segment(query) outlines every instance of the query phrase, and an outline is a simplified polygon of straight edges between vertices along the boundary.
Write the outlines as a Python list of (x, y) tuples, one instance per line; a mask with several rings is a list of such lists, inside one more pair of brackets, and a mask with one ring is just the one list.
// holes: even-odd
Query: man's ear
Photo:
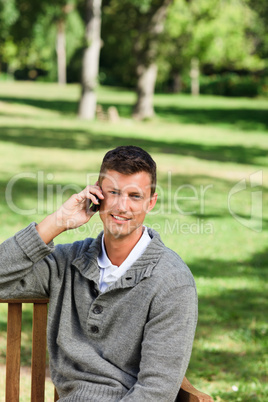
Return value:
[(154, 193), (153, 196), (151, 196), (147, 211), (148, 212), (150, 212), (154, 207), (157, 201), (158, 194), (156, 193)]

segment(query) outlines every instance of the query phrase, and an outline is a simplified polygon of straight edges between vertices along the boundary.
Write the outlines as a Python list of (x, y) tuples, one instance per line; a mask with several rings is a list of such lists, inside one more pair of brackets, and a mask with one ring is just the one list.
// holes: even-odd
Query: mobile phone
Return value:
[(91, 209), (93, 212), (97, 212), (99, 210), (100, 206), (100, 202), (101, 202), (99, 198), (95, 196), (97, 200), (99, 203), (99, 204), (92, 203), (91, 208)]

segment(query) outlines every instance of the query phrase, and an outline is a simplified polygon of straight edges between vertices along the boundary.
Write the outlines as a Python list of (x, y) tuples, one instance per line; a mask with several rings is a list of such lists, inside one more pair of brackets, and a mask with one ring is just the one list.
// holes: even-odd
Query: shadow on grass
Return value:
[(251, 277), (252, 276), (257, 276), (263, 279), (265, 284), (265, 277), (267, 281), (268, 271), (268, 248), (262, 252), (253, 254), (251, 259), (243, 261), (227, 261), (212, 259), (201, 259), (195, 262), (191, 263), (191, 268), (193, 272), (194, 276), (203, 277), (217, 278), (221, 277), (226, 278), (236, 277), (240, 275)]
[[(267, 337), (268, 333), (267, 320), (268, 305), (266, 284), (268, 271), (268, 248), (262, 252), (253, 254), (251, 258), (241, 262), (227, 262), (216, 260), (201, 260), (191, 265), (195, 278), (202, 277), (215, 279), (216, 294), (208, 294), (199, 296), (199, 318), (196, 335), (196, 339), (189, 367), (192, 377), (196, 376), (197, 384), (199, 380), (202, 388), (202, 380), (217, 383), (221, 379), (230, 385), (229, 389), (219, 389), (213, 393), (214, 398), (219, 397), (224, 401), (241, 401), (266, 400), (264, 396), (267, 392), (261, 384), (267, 383), (267, 372), (265, 366), (268, 348)], [(225, 288), (223, 283), (216, 280), (221, 277), (233, 278), (235, 284), (232, 289)], [(259, 284), (251, 288), (241, 286), (240, 280), (249, 279), (249, 284), (253, 277), (259, 280)], [(237, 385), (240, 390), (236, 393), (232, 391), (231, 385)], [(242, 389), (248, 383), (248, 389)], [(261, 395), (265, 399), (258, 399)], [(250, 386), (254, 383), (256, 388)], [(241, 271), (242, 266), (246, 269)], [(211, 284), (208, 289), (212, 289)]]
[(255, 363), (258, 361), (263, 361), (263, 356), (261, 352), (251, 352), (247, 353), (247, 363), (245, 366), (245, 355), (243, 352), (237, 353), (230, 351), (212, 350), (210, 351), (193, 349), (192, 360), (190, 364), (190, 369), (194, 361), (193, 371), (200, 371), (204, 374), (204, 378), (209, 381), (213, 381), (214, 378), (221, 373), (225, 372), (231, 375), (234, 384), (242, 378), (246, 381), (249, 381), (253, 379), (259, 378), (259, 380), (265, 380), (265, 374), (262, 372), (262, 379), (260, 377), (259, 366)]
[(155, 108), (156, 113), (167, 121), (178, 122), (185, 124), (214, 125), (232, 125), (241, 130), (248, 131), (267, 131), (268, 127), (268, 105), (266, 110), (262, 110), (237, 108), (233, 109), (229, 108), (217, 108), (210, 109), (201, 107), (192, 109), (181, 106), (177, 106), (161, 107), (163, 106)]
[[(150, 152), (154, 152), (166, 154), (173, 154), (187, 156), (192, 156), (200, 159), (227, 162), (233, 162), (243, 164), (248, 164), (263, 165), (264, 161), (267, 156), (267, 150), (254, 147), (245, 147), (242, 145), (235, 145), (231, 146), (219, 145), (197, 144), (175, 141), (169, 143), (155, 139), (125, 138), (117, 136), (113, 136), (107, 132), (107, 134), (96, 134), (89, 131), (77, 130), (45, 129), (40, 129), (28, 127), (19, 128), (15, 127), (1, 127), (0, 141), (11, 142), (18, 144), (34, 147), (85, 150), (106, 149), (113, 148), (120, 145), (137, 145), (146, 149)], [(257, 158), (262, 158), (260, 163)]]
[(32, 106), (37, 108), (55, 111), (57, 111), (64, 114), (76, 114), (78, 109), (78, 102), (66, 100), (51, 100), (41, 99), (21, 98), (2, 96), (0, 96), (0, 100), (6, 102), (14, 103), (24, 105)]
[[(191, 269), (195, 278), (206, 278), (215, 279), (215, 287), (218, 283), (218, 279), (223, 278), (233, 279), (235, 285), (232, 289), (224, 288), (222, 284), (217, 291), (217, 296), (208, 294), (200, 296), (200, 321), (208, 336), (212, 328), (217, 328), (219, 321), (221, 324), (218, 330), (221, 331), (224, 325), (228, 328), (236, 327), (247, 322), (252, 322), (253, 319), (260, 319), (266, 325), (267, 320), (266, 317), (268, 309), (267, 289), (266, 286), (268, 278), (268, 247), (262, 252), (254, 253), (250, 259), (242, 261), (228, 261), (201, 259), (195, 262), (191, 263)], [(251, 281), (255, 278), (258, 282), (258, 289), (245, 287), (241, 286), (240, 279)], [(261, 339), (264, 335), (258, 330), (254, 328), (254, 337)]]
[[(225, 104), (222, 108), (195, 106), (191, 108), (182, 105), (183, 103), (177, 106), (174, 105), (168, 106), (157, 105), (154, 107), (156, 115), (168, 122), (187, 124), (222, 126), (231, 126), (244, 131), (267, 131), (268, 127), (268, 101), (267, 104), (267, 109), (259, 110), (255, 108), (250, 109), (249, 107), (245, 108), (240, 107), (233, 108), (233, 106), (227, 107), (227, 98)], [(101, 102), (100, 103), (106, 111), (109, 106), (115, 106), (118, 110), (120, 116), (125, 117), (131, 117), (132, 111), (132, 105), (124, 105), (119, 103), (113, 104)], [(200, 99), (200, 104), (203, 102)]]
[[(226, 107), (227, 101), (222, 108), (198, 107), (189, 108), (182, 105), (174, 106), (155, 106), (155, 111), (158, 116), (169, 122), (179, 122), (185, 124), (216, 125), (218, 126), (225, 125), (229, 125), (245, 131), (267, 131), (268, 127), (268, 110), (258, 110), (255, 108)], [(49, 100), (25, 98), (20, 98), (4, 96), (0, 97), (2, 101), (18, 103), (19, 104), (34, 106), (38, 108), (51, 110), (66, 114), (76, 114), (78, 109), (78, 102), (65, 100)], [(115, 106), (118, 110), (120, 117), (131, 117), (133, 105), (119, 102), (111, 103), (98, 101), (106, 111), (111, 106)]]
[[(209, 336), (212, 332), (212, 327), (214, 332), (221, 331), (227, 331), (233, 328), (239, 328), (239, 332), (236, 337), (243, 341), (260, 340), (267, 334), (266, 314), (268, 306), (268, 301), (266, 295), (268, 290), (260, 286), (255, 290), (246, 288), (242, 289), (239, 287), (239, 278), (237, 281), (237, 288), (231, 289), (219, 289), (216, 296), (213, 295), (201, 296), (199, 306), (199, 319), (203, 330), (202, 335)], [(247, 331), (254, 320), (259, 322), (260, 327), (251, 329), (253, 331)], [(244, 274), (243, 279), (246, 279)]]
[[(210, 393), (215, 399), (215, 401), (240, 402), (266, 401), (267, 393), (267, 376), (264, 370), (260, 370), (260, 366), (264, 366), (264, 357), (262, 351), (248, 351), (247, 353), (241, 352), (214, 350), (209, 351), (200, 349), (194, 347), (189, 367), (191, 374), (191, 379), (195, 384), (199, 384), (200, 389), (204, 388), (204, 383), (211, 382), (213, 388), (213, 382), (220, 384), (217, 390)], [(232, 390), (233, 385), (237, 386), (238, 393)], [(223, 378), (226, 378), (224, 382)], [(228, 385), (226, 388), (226, 382)]]
[[(233, 279), (237, 285), (235, 289), (219, 288), (217, 291), (217, 296), (212, 296), (209, 294), (200, 298), (200, 320), (206, 329), (208, 337), (212, 328), (218, 326), (221, 322), (220, 329), (225, 321), (227, 327), (239, 325), (243, 323), (252, 321), (253, 317), (262, 319), (264, 324), (266, 321), (266, 313), (268, 310), (267, 289), (264, 289), (268, 279), (268, 248), (261, 252), (253, 254), (250, 259), (243, 261), (229, 261), (202, 259), (195, 262), (191, 263), (191, 269), (195, 278), (208, 278), (215, 279), (226, 278)], [(255, 279), (259, 280), (259, 285), (257, 290), (240, 287), (240, 278), (249, 281)], [(255, 332), (256, 337), (258, 332)], [(263, 335), (259, 334), (260, 338)]]

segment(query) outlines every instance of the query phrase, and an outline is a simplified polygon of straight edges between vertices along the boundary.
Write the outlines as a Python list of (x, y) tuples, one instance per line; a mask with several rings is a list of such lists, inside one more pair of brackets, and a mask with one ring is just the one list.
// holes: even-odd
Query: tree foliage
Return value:
[[(74, 6), (69, 14), (65, 11), (68, 5), (75, 5), (73, 0), (56, 0), (52, 2), (48, 0), (41, 0), (37, 1), (29, 0), (0, 0), (0, 19), (1, 23), (0, 36), (2, 43), (0, 54), (2, 61), (8, 64), (10, 72), (23, 69), (39, 69), (47, 71), (51, 80), (56, 80), (57, 74), (55, 42), (56, 44), (56, 22), (62, 18), (66, 22), (67, 48), (67, 61), (69, 61), (75, 51), (81, 44), (83, 33), (83, 25), (77, 11)], [(4, 18), (6, 22), (5, 25), (1, 25)], [(8, 13), (9, 19), (4, 16)], [(6, 8), (1, 6), (8, 4)], [(6, 21), (11, 21), (8, 25)]]
[[(165, 28), (161, 34), (157, 34), (153, 53), (158, 65), (158, 84), (165, 83), (178, 74), (188, 74), (192, 57), (198, 58), (202, 70), (206, 73), (220, 73), (228, 71), (248, 72), (263, 71), (267, 68), (268, 44), (267, 26), (268, 22), (268, 0), (174, 0), (168, 11)], [(51, 80), (56, 80), (56, 53), (55, 49), (56, 31), (56, 21), (64, 17), (66, 26), (67, 61), (70, 81), (79, 80), (84, 40), (84, 0), (38, 0), (0, 0), (0, 66), (10, 72), (20, 69), (43, 69)], [(100, 81), (108, 84), (130, 86), (135, 86), (137, 79), (136, 71), (137, 63), (148, 47), (150, 39), (148, 21), (162, 1), (158, 0), (103, 0), (102, 15), (102, 45), (100, 63)], [(67, 15), (63, 10), (70, 2), (74, 7)], [(151, 52), (147, 52), (148, 58)]]
[(258, 53), (262, 59), (268, 59), (268, 33), (267, 29), (268, 23), (268, 4), (267, 0), (248, 0), (249, 7), (256, 12), (257, 18), (257, 23), (255, 27), (256, 35), (256, 45)]
[(16, 7), (15, 0), (0, 0), (0, 59), (0, 72), (1, 70), (1, 64), (8, 63), (9, 59), (15, 55), (16, 49), (10, 30), (17, 20), (19, 16), (19, 13)]
[(214, 73), (226, 71), (247, 71), (252, 72), (262, 70), (265, 66), (265, 62), (258, 53), (257, 38), (258, 15), (243, 1), (226, 0), (220, 2), (216, 0), (198, 0), (191, 2), (184, 0), (175, 0), (168, 13), (165, 33), (162, 39), (162, 48), (159, 60), (159, 80), (164, 81), (176, 73), (181, 74), (189, 72), (192, 58), (198, 58), (202, 70), (208, 73)]

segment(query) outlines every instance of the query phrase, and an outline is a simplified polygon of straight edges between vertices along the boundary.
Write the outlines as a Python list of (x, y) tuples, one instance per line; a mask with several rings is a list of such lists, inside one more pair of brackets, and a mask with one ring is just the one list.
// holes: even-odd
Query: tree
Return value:
[(137, 77), (137, 101), (134, 108), (133, 117), (139, 119), (151, 118), (154, 114), (153, 103), (153, 97), (155, 88), (155, 84), (157, 76), (157, 62), (159, 36), (163, 31), (168, 6), (172, 3), (172, 0), (159, 0), (157, 1), (152, 1), (148, 10), (141, 19), (138, 27), (139, 35), (134, 46), (134, 51), (136, 55), (137, 63), (136, 71)]
[[(250, 9), (245, 1), (239, 1), (227, 0), (219, 2), (218, 0), (198, 0), (194, 1), (180, 0), (175, 0), (173, 5), (169, 8), (166, 23), (166, 28), (160, 44), (159, 63), (161, 80), (167, 80), (168, 76), (176, 77), (177, 82), (180, 75), (191, 72), (191, 77), (197, 77), (198, 73), (197, 67), (198, 63), (201, 68), (215, 72), (230, 71), (255, 71), (262, 68), (264, 64), (257, 53), (256, 28), (257, 22), (255, 13)], [(197, 89), (197, 81), (191, 85)]]
[(55, 81), (58, 76), (58, 82), (62, 83), (66, 82), (66, 65), (72, 56), (77, 47), (81, 46), (82, 40), (81, 28), (83, 24), (79, 15), (75, 7), (76, 0), (56, 0), (52, 2), (49, 0), (40, 0), (37, 2), (30, 0), (0, 0), (0, 22), (1, 26), (0, 35), (0, 56), (5, 68), (11, 73), (15, 71), (17, 76), (21, 72), (21, 78), (27, 78), (27, 73), (30, 73), (30, 78), (34, 78), (38, 77), (38, 73), (43, 73), (48, 72), (48, 78)]
[(66, 84), (67, 79), (66, 78), (66, 34), (65, 35), (66, 27), (66, 20), (67, 16), (73, 9), (75, 5), (64, 0), (64, 3), (60, 2), (56, 10), (54, 19), (56, 23), (57, 29), (56, 49), (57, 57), (58, 84)]
[[(67, 80), (66, 73), (67, 58), (66, 49), (66, 27), (68, 16), (75, 8), (75, 0), (55, 0), (52, 5), (51, 2), (47, 0), (43, 0), (43, 7), (37, 19), (37, 26), (39, 23), (39, 30), (40, 28), (40, 20), (43, 25), (42, 28), (48, 31), (51, 25), (56, 26), (56, 34), (55, 47), (57, 58), (57, 79), (59, 84), (66, 84)], [(35, 36), (32, 41), (35, 42)], [(42, 18), (43, 15), (46, 18)]]
[[(255, 26), (255, 31), (257, 34), (255, 38), (257, 50), (258, 53), (262, 58), (267, 60), (268, 56), (268, 36), (267, 32), (268, 18), (268, 4), (267, 0), (247, 0), (249, 5), (251, 9), (255, 11), (257, 15), (257, 23)], [(267, 62), (266, 67), (267, 69)]]
[(95, 117), (96, 105), (96, 95), (95, 91), (97, 84), (99, 65), (99, 59), (101, 44), (101, 10), (102, 0), (86, 0), (85, 5), (85, 32), (86, 46), (84, 52), (82, 64), (82, 92), (79, 107), (79, 117), (85, 119), (91, 120)]
[(16, 47), (14, 43), (13, 38), (11, 33), (11, 29), (19, 18), (19, 12), (16, 6), (16, 0), (4, 1), (6, 0), (0, 0), (0, 28), (1, 26), (0, 33), (0, 71), (1, 73), (4, 64), (9, 64), (9, 60), (13, 57), (16, 52)]
[(167, 10), (173, 0), (104, 0), (103, 16), (104, 20), (103, 27), (104, 48), (102, 52), (101, 60), (108, 64), (110, 69), (105, 70), (106, 75), (113, 74), (118, 79), (131, 86), (136, 85), (137, 101), (134, 107), (133, 116), (138, 119), (150, 118), (154, 115), (153, 102), (153, 96), (155, 88), (155, 83), (157, 75), (157, 59), (159, 51), (159, 38), (163, 31)]
[[(45, 3), (45, 0), (41, 0), (37, 2), (34, 2), (30, 0), (13, 0), (10, 2), (14, 4), (14, 11), (17, 17), (9, 27), (9, 41), (13, 44), (15, 51), (11, 58), (7, 61), (10, 67), (10, 70), (14, 70), (23, 66), (28, 62), (26, 61), (32, 58), (31, 45), (33, 41), (35, 29), (35, 24), (38, 17), (42, 12), (43, 7)], [(6, 3), (10, 3), (7, 0)]]

